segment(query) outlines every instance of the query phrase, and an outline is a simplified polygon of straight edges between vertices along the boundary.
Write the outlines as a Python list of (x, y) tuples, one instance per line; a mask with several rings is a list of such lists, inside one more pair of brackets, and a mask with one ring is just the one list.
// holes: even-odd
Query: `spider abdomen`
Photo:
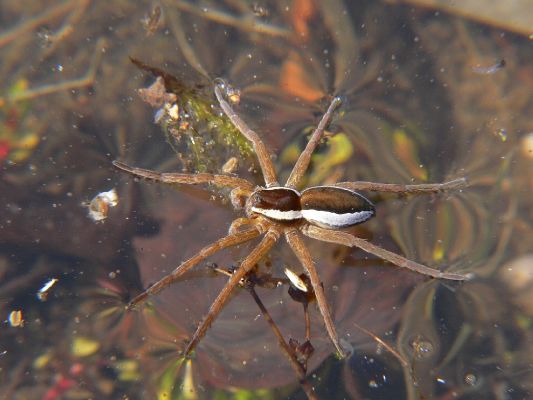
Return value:
[(332, 186), (319, 186), (305, 189), (300, 196), (300, 200), (302, 217), (311, 224), (326, 228), (335, 229), (350, 227), (364, 222), (371, 218), (375, 215), (375, 209), (372, 203), (363, 196), (358, 193), (348, 189)]

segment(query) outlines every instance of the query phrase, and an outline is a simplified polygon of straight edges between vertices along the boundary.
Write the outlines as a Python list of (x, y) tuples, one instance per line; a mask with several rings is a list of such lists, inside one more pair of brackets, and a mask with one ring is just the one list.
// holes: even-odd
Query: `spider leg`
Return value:
[(242, 228), (240, 227), (246, 226), (251, 224), (251, 220), (249, 218), (241, 217), (242, 218), (237, 218), (233, 220), (228, 231), (230, 235), (231, 234), (234, 234), (238, 232)]
[(330, 104), (326, 112), (323, 116), (317, 127), (313, 133), (303, 152), (302, 152), (293, 169), (284, 187), (294, 188), (298, 185), (302, 177), (305, 173), (309, 165), (313, 153), (320, 141), (324, 133), (325, 129), (329, 123), (333, 115), (334, 110), (337, 108), (341, 101), (339, 97), (335, 97)]
[(467, 186), (467, 181), (464, 177), (447, 182), (432, 184), (418, 184), (414, 185), (392, 184), (360, 181), (354, 182), (340, 182), (333, 185), (336, 186), (357, 191), (362, 190), (381, 192), (389, 192), (403, 194), (433, 193), (437, 192), (441, 192), (463, 188)]
[(279, 186), (275, 172), (274, 166), (270, 154), (265, 145), (260, 138), (235, 112), (224, 98), (222, 91), (224, 85), (220, 84), (215, 84), (215, 94), (222, 109), (231, 122), (252, 144), (255, 152), (258, 158), (259, 162), (265, 181), (267, 187), (274, 186)]
[(418, 273), (436, 278), (462, 281), (463, 280), (468, 280), (472, 278), (472, 274), (464, 274), (442, 272), (438, 270), (426, 266), (407, 259), (395, 253), (391, 252), (371, 243), (364, 239), (355, 236), (347, 232), (337, 231), (308, 225), (301, 230), (306, 236), (326, 242), (335, 243), (351, 247), (358, 247), (368, 253), (373, 254), (397, 266), (409, 269)]
[(311, 282), (320, 312), (323, 317), (327, 332), (338, 353), (341, 357), (345, 357), (345, 352), (340, 346), (338, 337), (331, 315), (322, 284), (319, 277), (313, 260), (307, 248), (299, 235), (295, 229), (285, 231), (285, 235), (286, 239), (291, 248), (303, 266), (307, 273)]
[(170, 285), (182, 276), (186, 272), (203, 260), (217, 252), (228, 247), (234, 246), (252, 239), (256, 237), (260, 234), (260, 230), (255, 227), (253, 228), (234, 233), (224, 237), (209, 245), (203, 248), (196, 254), (187, 260), (183, 262), (173, 271), (148, 288), (143, 292), (136, 296), (127, 306), (128, 309), (131, 309), (145, 301), (149, 296), (154, 295)]
[(247, 226), (254, 226), (261, 234), (267, 232), (269, 227), (272, 223), (260, 216), (256, 218), (249, 218), (245, 217), (237, 218), (231, 223), (229, 230), (229, 234), (235, 233)]
[(252, 192), (255, 186), (252, 183), (245, 179), (226, 175), (203, 173), (190, 174), (178, 173), (165, 173), (129, 166), (126, 164), (116, 160), (112, 163), (117, 168), (137, 177), (169, 184), (211, 184), (222, 187), (237, 188), (249, 194)]
[(197, 329), (184, 351), (184, 355), (187, 356), (193, 351), (197, 344), (205, 334), (213, 321), (218, 315), (225, 304), (228, 300), (233, 290), (240, 282), (254, 267), (257, 263), (269, 250), (279, 238), (279, 233), (272, 229), (267, 232), (262, 240), (249, 254), (242, 262), (239, 267), (230, 278), (210, 307), (207, 314)]

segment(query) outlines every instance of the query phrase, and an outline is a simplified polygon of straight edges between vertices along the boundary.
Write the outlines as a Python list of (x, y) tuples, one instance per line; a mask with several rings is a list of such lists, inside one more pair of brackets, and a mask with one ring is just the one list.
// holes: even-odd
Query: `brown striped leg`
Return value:
[(301, 231), (309, 237), (326, 242), (335, 243), (351, 247), (358, 247), (368, 253), (373, 254), (397, 266), (409, 269), (418, 273), (440, 279), (456, 280), (460, 281), (464, 280), (468, 280), (472, 278), (472, 274), (464, 274), (442, 272), (438, 270), (426, 266), (407, 259), (397, 254), (384, 249), (371, 243), (364, 239), (355, 236), (349, 233), (345, 232), (326, 229), (310, 225), (308, 225)]
[(259, 162), (265, 181), (267, 187), (272, 186), (279, 186), (275, 172), (273, 163), (269, 153), (265, 145), (260, 138), (235, 112), (224, 98), (222, 91), (225, 84), (219, 83), (215, 85), (215, 94), (220, 105), (223, 111), (233, 124), (252, 144), (255, 152), (258, 158)]
[(113, 165), (119, 169), (137, 177), (151, 180), (168, 184), (190, 184), (194, 185), (199, 184), (210, 184), (222, 187), (235, 188), (240, 189), (242, 193), (246, 193), (251, 194), (255, 186), (252, 183), (245, 179), (226, 175), (203, 173), (190, 174), (178, 173), (164, 173), (130, 166), (117, 160), (113, 161)]
[(313, 133), (303, 152), (302, 152), (293, 169), (284, 187), (296, 188), (308, 167), (313, 153), (320, 141), (323, 135), (325, 130), (331, 119), (335, 110), (341, 102), (339, 98), (335, 97), (330, 104), (326, 112), (323, 116), (317, 127)]
[(312, 285), (320, 312), (323, 317), (327, 332), (338, 353), (342, 357), (346, 356), (340, 345), (337, 334), (325, 295), (323, 287), (318, 274), (313, 260), (308, 250), (297, 231), (294, 229), (285, 231), (286, 240), (306, 271), (308, 275)]
[(221, 250), (250, 240), (260, 235), (259, 230), (254, 227), (253, 228), (232, 234), (222, 238), (211, 244), (201, 249), (197, 254), (180, 264), (174, 271), (167, 275), (130, 301), (126, 308), (131, 309), (145, 301), (148, 297), (156, 294), (173, 283), (188, 271), (200, 262), (210, 256)]
[(215, 300), (210, 307), (208, 313), (199, 326), (184, 351), (184, 355), (187, 356), (193, 351), (197, 344), (205, 334), (212, 323), (218, 315), (230, 296), (232, 291), (270, 249), (279, 237), (279, 233), (273, 230), (269, 230), (265, 235), (261, 242), (256, 246), (242, 262), (239, 267), (230, 278)]
[(463, 188), (467, 186), (467, 181), (464, 177), (447, 182), (434, 184), (417, 184), (413, 185), (391, 184), (359, 181), (357, 182), (340, 182), (333, 185), (335, 186), (357, 191), (357, 190), (383, 192), (389, 192), (401, 194), (416, 194), (441, 192)]
[[(233, 220), (228, 231), (229, 235), (234, 234), (239, 232), (243, 227), (250, 226), (256, 226), (253, 220), (248, 218), (242, 217), (241, 218), (237, 218)], [(261, 227), (257, 227), (258, 230), (261, 231)]]

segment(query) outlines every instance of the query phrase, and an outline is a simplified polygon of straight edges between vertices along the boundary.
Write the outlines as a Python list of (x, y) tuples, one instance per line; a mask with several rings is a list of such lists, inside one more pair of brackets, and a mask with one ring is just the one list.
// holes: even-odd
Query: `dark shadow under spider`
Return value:
[(305, 270), (313, 290), (330, 339), (341, 357), (346, 355), (341, 347), (319, 276), (310, 252), (304, 243), (301, 234), (322, 241), (360, 248), (393, 264), (431, 277), (454, 280), (467, 280), (472, 276), (443, 272), (412, 261), (339, 229), (349, 227), (366, 221), (376, 214), (372, 203), (355, 190), (363, 190), (401, 194), (441, 192), (466, 186), (465, 178), (439, 184), (406, 185), (365, 182), (343, 182), (328, 186), (309, 187), (300, 192), (296, 189), (308, 167), (312, 154), (322, 138), (335, 110), (340, 103), (339, 97), (333, 99), (295, 165), (284, 187), (278, 183), (270, 152), (256, 133), (238, 116), (225, 99), (226, 84), (219, 82), (215, 87), (215, 94), (222, 109), (233, 124), (252, 144), (258, 159), (265, 182), (265, 187), (257, 187), (248, 180), (224, 174), (196, 173), (191, 174), (177, 173), (163, 173), (129, 166), (119, 161), (112, 162), (116, 167), (134, 176), (170, 184), (209, 184), (232, 189), (230, 197), (235, 208), (244, 206), (246, 217), (234, 220), (229, 229), (228, 235), (206, 246), (167, 275), (134, 298), (126, 308), (131, 309), (170, 285), (197, 264), (221, 250), (244, 243), (262, 235), (262, 240), (242, 261), (212, 304), (207, 314), (193, 335), (184, 352), (184, 356), (189, 356), (228, 300), (233, 290), (283, 235)]

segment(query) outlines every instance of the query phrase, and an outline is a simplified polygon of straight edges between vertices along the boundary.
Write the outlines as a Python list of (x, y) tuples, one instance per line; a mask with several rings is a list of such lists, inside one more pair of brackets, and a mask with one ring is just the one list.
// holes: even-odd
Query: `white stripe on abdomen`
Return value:
[(351, 226), (361, 223), (371, 218), (375, 214), (371, 211), (361, 211), (350, 213), (345, 213), (339, 214), (334, 212), (319, 210), (306, 209), (301, 211), (303, 218), (309, 222), (318, 226), (329, 228), (339, 228)]
[(252, 207), (251, 210), (256, 213), (263, 215), (274, 220), (286, 221), (297, 220), (302, 218), (302, 212), (298, 210), (283, 211), (275, 209), (265, 209), (254, 207)]

